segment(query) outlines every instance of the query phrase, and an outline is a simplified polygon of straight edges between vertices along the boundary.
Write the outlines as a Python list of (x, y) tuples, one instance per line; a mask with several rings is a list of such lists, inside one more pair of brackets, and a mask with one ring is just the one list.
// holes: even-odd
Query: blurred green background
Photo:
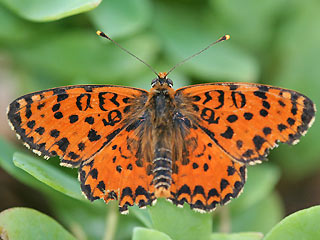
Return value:
[[(10, 207), (23, 206), (37, 209), (55, 218), (80, 239), (101, 239), (109, 225), (105, 219), (109, 208), (102, 204), (76, 200), (49, 188), (26, 173), (18, 162), (21, 157), (12, 165), (12, 154), (16, 151), (25, 151), (8, 126), (5, 113), (7, 105), (17, 97), (30, 92), (60, 86), (78, 84), (115, 84), (149, 89), (151, 81), (155, 76), (148, 68), (105, 39), (99, 37), (94, 33), (100, 29), (159, 71), (167, 71), (176, 63), (206, 46), (225, 34), (231, 34), (231, 39), (217, 45), (175, 70), (170, 76), (176, 88), (191, 84), (220, 81), (251, 82), (263, 83), (299, 91), (311, 98), (319, 107), (320, 99), (320, 27), (320, 2), (316, 0), (270, 0), (266, 1), (244, 0), (120, 0), (71, 0), (67, 2), (60, 0), (0, 0), (0, 167), (0, 211)], [(286, 215), (301, 209), (320, 204), (320, 150), (319, 146), (320, 126), (316, 121), (306, 136), (295, 147), (284, 145), (270, 152), (269, 162), (259, 166), (249, 167), (249, 180), (241, 197), (213, 215), (213, 231), (256, 231), (266, 233)], [(135, 210), (127, 217), (119, 216), (116, 239), (131, 239), (133, 226), (157, 225), (153, 213)], [(59, 173), (76, 178), (76, 170), (59, 167), (57, 158), (44, 163)], [(26, 156), (35, 157), (28, 151)]]

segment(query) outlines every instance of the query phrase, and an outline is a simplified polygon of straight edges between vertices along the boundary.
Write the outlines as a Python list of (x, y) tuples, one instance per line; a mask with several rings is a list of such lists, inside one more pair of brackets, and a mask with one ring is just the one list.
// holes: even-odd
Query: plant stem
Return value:
[(230, 215), (229, 208), (224, 206), (219, 208), (220, 222), (219, 231), (225, 233), (229, 233), (231, 230)]
[(117, 201), (112, 201), (108, 204), (109, 206), (109, 210), (106, 217), (106, 228), (104, 235), (103, 240), (113, 240), (117, 227), (118, 218), (117, 205)]

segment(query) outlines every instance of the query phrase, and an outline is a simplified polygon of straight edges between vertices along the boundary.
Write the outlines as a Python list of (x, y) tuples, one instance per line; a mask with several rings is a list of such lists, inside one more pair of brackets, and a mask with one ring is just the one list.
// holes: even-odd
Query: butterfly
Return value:
[(315, 118), (315, 106), (309, 98), (295, 91), (266, 85), (250, 83), (210, 83), (189, 86), (174, 90), (172, 80), (167, 77), (168, 73), (162, 72), (151, 83), (152, 87), (149, 92), (139, 88), (110, 85), (80, 85), (61, 87), (31, 93), (18, 98), (8, 106), (8, 119), (12, 128), (27, 147), (37, 154), (47, 158), (60, 156), (62, 166), (78, 168), (82, 191), (89, 200), (103, 199), (107, 203), (111, 200), (118, 200), (120, 213), (128, 213), (128, 207), (135, 204), (142, 208), (155, 203), (157, 198), (165, 198), (178, 206), (188, 203), (192, 209), (201, 212), (211, 212), (219, 205), (223, 205), (240, 194), (245, 184), (247, 166), (265, 161), (269, 149), (276, 147), (278, 143), (296, 144), (312, 124)]

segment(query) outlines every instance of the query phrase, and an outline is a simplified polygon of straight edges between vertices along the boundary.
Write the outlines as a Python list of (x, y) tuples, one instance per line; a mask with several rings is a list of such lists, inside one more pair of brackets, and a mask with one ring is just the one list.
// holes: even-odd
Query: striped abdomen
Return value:
[(171, 150), (164, 147), (158, 146), (155, 150), (153, 162), (153, 182), (155, 189), (155, 193), (156, 197), (169, 197), (170, 195), (170, 188), (172, 181), (172, 167)]

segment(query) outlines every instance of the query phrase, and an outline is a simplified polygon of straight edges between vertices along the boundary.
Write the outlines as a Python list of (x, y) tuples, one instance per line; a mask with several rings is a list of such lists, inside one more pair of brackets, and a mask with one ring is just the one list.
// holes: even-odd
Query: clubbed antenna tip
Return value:
[(132, 53), (130, 52), (115, 41), (109, 37), (103, 32), (98, 30), (96, 33), (96, 34), (109, 40), (119, 47), (121, 49), (138, 60), (139, 61), (146, 65), (149, 68), (158, 76), (157, 72), (148, 64), (144, 61)]
[(203, 49), (196, 53), (186, 58), (185, 59), (178, 63), (167, 72), (167, 75), (169, 75), (169, 73), (170, 73), (175, 69), (187, 61), (191, 59), (200, 54), (208, 49), (212, 46), (220, 42), (230, 39), (230, 35), (227, 34), (223, 36), (214, 42), (213, 42)]

